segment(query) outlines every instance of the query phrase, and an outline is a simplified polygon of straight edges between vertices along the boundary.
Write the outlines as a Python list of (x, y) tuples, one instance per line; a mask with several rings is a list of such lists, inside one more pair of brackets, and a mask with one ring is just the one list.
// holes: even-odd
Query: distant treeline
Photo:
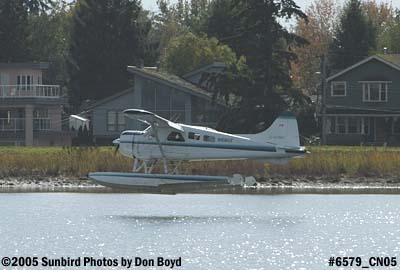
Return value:
[[(158, 0), (158, 11), (144, 10), (139, 0), (78, 0), (74, 1), (52, 0), (0, 0), (0, 62), (49, 61), (51, 65), (44, 79), (46, 83), (61, 85), (70, 98), (72, 104), (76, 109), (84, 100), (97, 100), (127, 88), (132, 82), (126, 71), (126, 65), (157, 66), (162, 70), (181, 75), (214, 61), (225, 62), (227, 67), (224, 74), (209, 74), (203, 78), (208, 89), (226, 101), (229, 109), (221, 118), (219, 128), (229, 132), (255, 132), (266, 127), (284, 109), (295, 111), (300, 118), (301, 133), (307, 135), (317, 131), (313, 117), (315, 108), (309, 96), (315, 94), (319, 80), (320, 56), (328, 55), (330, 70), (341, 69), (371, 54), (382, 51), (384, 46), (389, 53), (400, 51), (400, 13), (389, 4), (380, 4), (373, 0), (348, 0), (342, 8), (333, 0), (316, 0), (304, 12), (293, 1), (250, 0), (246, 1), (228, 0), (178, 0), (172, 4), (165, 0)], [(281, 22), (295, 18), (296, 25), (291, 29)]]

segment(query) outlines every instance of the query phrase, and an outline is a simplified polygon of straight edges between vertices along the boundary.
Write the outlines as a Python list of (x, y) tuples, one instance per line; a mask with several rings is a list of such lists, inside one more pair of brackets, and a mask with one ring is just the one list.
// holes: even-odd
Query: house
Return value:
[[(88, 112), (88, 117), (91, 121), (91, 126), (94, 139), (96, 144), (108, 144), (114, 139), (119, 136), (120, 132), (127, 129), (142, 129), (146, 126), (137, 121), (125, 118), (122, 112), (126, 109), (133, 108), (148, 110), (170, 120), (188, 124), (215, 127), (219, 116), (225, 107), (222, 104), (216, 105), (212, 101), (212, 94), (204, 90), (192, 82), (171, 74), (157, 70), (157, 68), (140, 68), (133, 66), (128, 66), (127, 70), (133, 77), (134, 85), (130, 88), (99, 101), (86, 108)], [(193, 73), (194, 77), (199, 75)]]
[(394, 55), (386, 54), (384, 55), (375, 55), (367, 58), (327, 78), (327, 86), (325, 90), (325, 96), (326, 112), (323, 125), (323, 137), (328, 145), (400, 145), (400, 55)]
[(67, 104), (67, 98), (63, 96), (59, 85), (49, 85), (43, 84), (43, 71), (49, 67), (48, 63), (0, 63), (0, 145), (15, 146), (38, 146), (69, 145), (71, 141), (71, 137), (69, 133), (62, 130), (62, 118), (63, 106)]

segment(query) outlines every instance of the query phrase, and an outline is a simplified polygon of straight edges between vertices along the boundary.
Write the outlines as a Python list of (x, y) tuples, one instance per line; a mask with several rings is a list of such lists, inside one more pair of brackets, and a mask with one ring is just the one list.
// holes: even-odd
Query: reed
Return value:
[[(252, 175), (258, 178), (275, 177), (332, 177), (340, 176), (355, 177), (400, 177), (400, 148), (348, 147), (333, 147), (325, 146), (310, 148), (311, 153), (302, 158), (296, 158), (284, 165), (277, 165), (252, 161), (224, 161), (202, 162), (182, 162), (181, 167), (181, 173), (192, 174), (227, 175), (238, 173), (245, 175)], [(114, 155), (114, 149), (110, 147), (89, 147), (85, 148), (65, 147), (0, 147), (0, 177), (27, 177), (34, 176), (47, 177), (52, 176), (56, 177), (85, 178), (89, 172), (100, 171), (130, 171), (132, 160), (119, 154)], [(161, 172), (161, 164), (155, 168), (155, 172)]]

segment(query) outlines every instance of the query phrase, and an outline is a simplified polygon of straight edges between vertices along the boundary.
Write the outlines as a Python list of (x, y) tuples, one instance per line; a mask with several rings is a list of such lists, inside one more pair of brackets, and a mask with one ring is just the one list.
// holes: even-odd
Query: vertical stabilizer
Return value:
[(269, 128), (262, 132), (255, 134), (247, 134), (242, 136), (248, 137), (253, 140), (280, 145), (288, 147), (300, 147), (300, 143), (299, 136), (298, 126), (296, 118), (292, 112), (285, 111), (277, 118), (275, 120)]

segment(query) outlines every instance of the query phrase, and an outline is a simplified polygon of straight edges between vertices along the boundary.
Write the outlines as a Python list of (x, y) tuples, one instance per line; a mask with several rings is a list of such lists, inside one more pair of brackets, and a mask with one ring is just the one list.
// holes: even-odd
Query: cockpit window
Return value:
[(197, 133), (191, 132), (189, 132), (188, 137), (189, 139), (196, 140), (200, 140), (201, 135)]
[(181, 141), (181, 142), (185, 141), (184, 137), (182, 136), (183, 135), (177, 132), (172, 132), (168, 135), (167, 140), (170, 141)]

